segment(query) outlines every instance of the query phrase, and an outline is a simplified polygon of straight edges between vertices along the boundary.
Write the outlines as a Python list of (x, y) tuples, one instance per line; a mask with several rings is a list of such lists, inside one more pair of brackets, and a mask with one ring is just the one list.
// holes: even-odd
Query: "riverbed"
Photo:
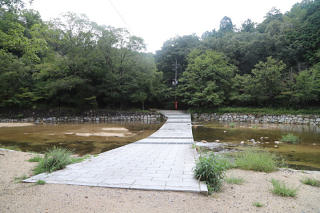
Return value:
[(25, 125), (4, 125), (0, 129), (0, 147), (30, 152), (44, 152), (54, 146), (64, 147), (79, 155), (90, 154), (98, 154), (139, 140), (147, 137), (160, 128), (162, 124), (161, 122), (148, 123), (140, 122), (107, 122), (105, 123), (69, 123), (47, 124)]
[[(232, 123), (222, 122), (214, 121), (216, 122), (210, 122), (194, 123), (193, 130), (195, 141), (219, 142), (228, 143), (236, 149), (240, 149), (241, 150), (250, 147), (275, 153), (286, 160), (290, 168), (310, 170), (320, 170), (320, 128), (316, 126), (308, 125), (273, 124), (257, 124), (236, 122)], [(299, 137), (299, 142), (296, 144), (281, 142), (282, 136), (289, 133)]]

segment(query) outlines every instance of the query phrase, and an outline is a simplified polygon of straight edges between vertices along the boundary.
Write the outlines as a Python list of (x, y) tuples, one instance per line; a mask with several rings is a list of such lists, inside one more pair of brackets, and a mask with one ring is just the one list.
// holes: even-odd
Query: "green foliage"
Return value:
[(43, 180), (38, 180), (36, 183), (36, 185), (43, 185), (47, 183)]
[[(162, 74), (157, 71), (153, 55), (140, 52), (145, 48), (142, 38), (130, 35), (128, 31), (111, 27), (100, 26), (83, 15), (79, 16), (72, 13), (65, 14), (62, 19), (57, 19), (47, 24), (42, 21), (38, 12), (31, 10), (1, 10), (0, 31), (0, 107), (7, 108), (33, 108), (44, 105), (50, 107), (72, 107), (85, 108), (133, 106), (142, 104), (142, 109), (147, 102), (161, 103), (158, 96), (162, 97), (166, 90), (162, 80)], [(9, 5), (16, 5), (12, 1)]]
[(255, 202), (254, 201), (253, 206), (258, 207), (263, 207), (265, 205), (259, 202)]
[(23, 176), (15, 177), (14, 179), (15, 183), (20, 183), (24, 180), (28, 178), (28, 176), (26, 175), (21, 175)]
[(297, 144), (299, 141), (299, 137), (294, 135), (290, 133), (289, 134), (282, 136), (281, 140), (280, 141), (284, 142), (288, 142), (293, 144)]
[(228, 97), (230, 91), (231, 82), (227, 80), (233, 77), (236, 70), (236, 67), (228, 63), (227, 58), (223, 54), (213, 51), (208, 50), (204, 52), (200, 50), (196, 49), (189, 54), (188, 59), (188, 65), (187, 69), (184, 73), (180, 81), (181, 83), (178, 88), (182, 101), (190, 106), (201, 107), (206, 106), (208, 107), (213, 106), (217, 106), (221, 105), (225, 101), (227, 101), (226, 97)]
[(308, 185), (318, 187), (320, 187), (320, 181), (314, 178), (305, 178), (301, 180), (302, 183)]
[(286, 186), (284, 182), (281, 182), (275, 179), (272, 179), (271, 182), (273, 186), (272, 192), (277, 195), (285, 197), (295, 197), (297, 193), (297, 189), (291, 188), (287, 186)]
[(293, 99), (296, 102), (305, 103), (309, 103), (315, 101), (319, 101), (320, 99), (320, 62), (309, 69), (303, 71), (299, 73), (296, 79), (295, 91)]
[(43, 159), (42, 158), (41, 156), (35, 156), (31, 158), (27, 161), (30, 162), (39, 162)]
[(225, 178), (225, 181), (229, 184), (235, 184), (240, 185), (244, 183), (244, 179), (240, 177), (241, 178), (233, 177), (227, 177), (229, 178)]
[(229, 124), (230, 129), (231, 128), (235, 128), (236, 124), (232, 122), (230, 123)]
[(231, 99), (239, 103), (248, 102), (254, 102), (260, 104), (267, 104), (276, 101), (281, 93), (282, 89), (282, 74), (286, 68), (285, 64), (281, 61), (276, 60), (271, 57), (268, 57), (266, 62), (259, 62), (252, 71), (252, 75), (236, 76), (233, 80), (234, 82), (233, 87), (235, 90), (232, 95)]
[(200, 42), (198, 37), (194, 35), (185, 35), (187, 36), (176, 37), (169, 40), (164, 43), (161, 50), (157, 51), (155, 58), (156, 60), (158, 70), (163, 72), (164, 78), (167, 84), (171, 85), (173, 78), (174, 80), (175, 74), (173, 71), (173, 67), (177, 61), (178, 66), (177, 69), (179, 78), (186, 68), (188, 63), (187, 61), (187, 57), (192, 50), (193, 49), (199, 46)]
[(196, 168), (194, 170), (195, 177), (201, 181), (206, 181), (206, 182), (208, 186), (209, 193), (211, 193), (214, 191), (219, 191), (221, 188), (223, 178), (228, 165), (227, 166), (226, 160), (221, 157), (217, 156), (215, 156), (213, 152), (209, 155), (205, 156), (200, 156), (196, 164)]
[(85, 155), (81, 157), (75, 157), (71, 158), (71, 163), (79, 163), (92, 157), (92, 156), (88, 154), (86, 155)]
[(44, 157), (40, 160), (34, 171), (35, 174), (39, 174), (45, 172), (51, 172), (65, 168), (68, 164), (72, 163), (71, 152), (67, 150), (62, 148), (55, 147), (45, 153)]
[[(0, 8), (0, 108), (9, 109), (35, 109), (41, 107), (53, 108), (57, 107), (92, 108), (107, 108), (140, 107), (166, 107), (173, 104), (174, 96), (178, 98), (179, 106), (186, 107), (212, 108), (218, 106), (264, 106), (281, 107), (320, 106), (320, 0), (303, 1), (294, 5), (290, 11), (284, 14), (274, 8), (267, 13), (262, 23), (257, 24), (248, 19), (242, 25), (240, 30), (236, 30), (230, 18), (226, 16), (222, 18), (219, 30), (214, 29), (204, 33), (201, 40), (195, 34), (172, 38), (165, 42), (160, 50), (154, 55), (143, 52), (145, 45), (142, 39), (132, 35), (124, 29), (102, 26), (89, 20), (86, 16), (68, 13), (59, 18), (49, 22), (44, 22), (37, 11), (24, 9), (24, 2), (20, 0), (1, 0)], [(170, 85), (175, 75), (174, 69), (177, 63), (178, 89)]]
[(251, 170), (263, 172), (271, 172), (276, 170), (277, 168), (277, 164), (276, 157), (272, 154), (268, 152), (261, 152), (255, 151), (250, 149), (243, 152), (237, 153), (235, 157), (235, 163), (237, 167), (243, 169), (247, 170)]
[(39, 156), (34, 157), (30, 159), (29, 158), (29, 162), (39, 162), (34, 171), (35, 174), (39, 174), (45, 172), (51, 172), (65, 168), (68, 164), (79, 163), (91, 157), (91, 155), (85, 155), (81, 157), (72, 157), (71, 155), (72, 153), (66, 149), (57, 147), (54, 147), (45, 153), (43, 159)]

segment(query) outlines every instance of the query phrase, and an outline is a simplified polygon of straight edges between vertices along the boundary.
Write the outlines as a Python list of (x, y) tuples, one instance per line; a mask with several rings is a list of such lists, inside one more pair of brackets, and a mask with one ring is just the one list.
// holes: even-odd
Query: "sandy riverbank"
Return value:
[[(220, 212), (291, 212), (320, 212), (320, 188), (304, 185), (299, 181), (304, 177), (314, 177), (320, 179), (320, 173), (309, 174), (305, 174), (301, 172), (283, 171), (274, 172), (270, 174), (234, 169), (227, 172), (227, 176), (241, 177), (245, 179), (244, 185), (234, 185), (224, 184), (223, 191), (207, 197), (199, 194), (177, 192), (147, 191), (105, 188), (54, 184), (36, 185), (28, 183), (15, 183), (14, 178), (32, 174), (32, 169), (36, 163), (27, 162), (27, 160), (36, 154), (13, 151), (8, 151), (0, 150), (0, 212), (92, 212)], [(274, 178), (285, 181), (289, 185), (299, 188), (297, 198), (284, 198), (273, 195), (270, 191), (271, 187), (270, 178)], [(257, 201), (265, 205), (259, 209), (251, 204)]]
[(32, 126), (36, 124), (33, 123), (0, 123), (0, 128), (3, 127), (17, 127)]

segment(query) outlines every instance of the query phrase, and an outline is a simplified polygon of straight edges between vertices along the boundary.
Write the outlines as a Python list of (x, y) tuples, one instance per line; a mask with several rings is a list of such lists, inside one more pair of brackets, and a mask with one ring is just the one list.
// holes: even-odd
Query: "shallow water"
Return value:
[[(278, 154), (287, 160), (289, 167), (297, 169), (320, 170), (320, 128), (316, 126), (298, 125), (272, 124), (262, 124), (240, 123), (210, 122), (198, 123), (193, 126), (193, 133), (196, 141), (207, 140), (205, 141), (212, 142), (218, 140), (221, 142), (226, 142), (230, 144), (235, 145), (237, 149), (243, 149), (249, 146), (251, 146)], [(291, 133), (299, 137), (299, 144), (281, 143), (275, 142), (280, 140), (282, 136), (287, 134)], [(249, 141), (247, 141), (253, 139), (255, 140), (255, 144)], [(242, 140), (244, 144), (240, 144)]]
[(15, 149), (23, 151), (44, 152), (54, 146), (58, 146), (67, 148), (80, 155), (89, 154), (97, 154), (106, 151), (131, 143), (149, 136), (150, 135), (161, 127), (162, 123), (159, 122), (151, 124), (140, 122), (131, 122), (129, 123), (117, 122), (111, 123), (85, 123), (77, 124), (73, 123), (59, 124), (39, 124), (31, 126), (17, 127), (0, 127), (0, 147)]

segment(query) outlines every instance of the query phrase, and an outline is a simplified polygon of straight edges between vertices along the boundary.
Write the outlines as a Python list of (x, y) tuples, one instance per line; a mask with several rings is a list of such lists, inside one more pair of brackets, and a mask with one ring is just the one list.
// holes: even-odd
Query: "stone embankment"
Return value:
[(318, 115), (256, 115), (250, 114), (228, 113), (220, 114), (216, 113), (194, 113), (192, 116), (195, 121), (208, 121), (215, 120), (229, 122), (240, 122), (263, 123), (268, 123), (291, 124), (300, 124), (315, 125), (319, 126), (320, 124), (320, 116)]
[(131, 112), (107, 112), (101, 113), (86, 113), (79, 115), (52, 115), (48, 114), (48, 116), (36, 114), (32, 115), (28, 115), (28, 117), (16, 118), (0, 118), (0, 122), (8, 123), (15, 122), (23, 122), (44, 123), (48, 123), (71, 122), (89, 122), (124, 121), (142, 121), (147, 123), (151, 123), (163, 119), (163, 116), (159, 113), (147, 112), (149, 113)]

